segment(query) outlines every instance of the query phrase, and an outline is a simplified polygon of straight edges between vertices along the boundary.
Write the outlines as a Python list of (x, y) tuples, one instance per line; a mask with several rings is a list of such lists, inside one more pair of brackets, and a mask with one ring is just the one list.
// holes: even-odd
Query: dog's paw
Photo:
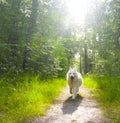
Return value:
[(72, 100), (75, 100), (75, 97), (73, 95)]

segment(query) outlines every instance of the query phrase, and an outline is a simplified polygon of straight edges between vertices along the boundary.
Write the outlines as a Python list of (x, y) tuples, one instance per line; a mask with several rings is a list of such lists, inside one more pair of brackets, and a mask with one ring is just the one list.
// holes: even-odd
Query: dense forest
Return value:
[[(20, 0), (22, 1), (14, 0), (2, 0), (0, 3), (0, 12), (1, 10), (0, 19), (0, 48), (1, 52), (0, 57), (0, 73), (2, 74), (21, 73), (25, 72), (36, 73), (40, 72), (41, 76), (52, 77), (63, 76), (70, 65), (72, 65), (75, 53), (79, 53), (81, 57), (82, 61), (81, 69), (83, 73), (91, 72), (101, 74), (115, 75), (119, 74), (120, 68), (119, 69), (120, 59), (120, 23), (120, 6), (119, 8), (120, 2), (119, 0), (115, 0), (100, 2), (95, 2), (91, 3), (88, 9), (89, 12), (86, 16), (86, 21), (85, 25), (74, 25), (71, 17), (71, 23), (67, 25), (65, 23), (67, 12), (64, 1), (54, 0), (49, 1), (27, 0)], [(79, 36), (75, 36), (78, 34)]]
[(16, 74), (26, 72), (34, 73), (38, 73), (38, 72), (42, 75), (40, 76), (51, 77), (57, 77), (59, 72), (62, 71), (60, 75), (61, 76), (63, 72), (65, 74), (67, 68), (70, 64), (75, 52), (76, 46), (73, 36), (71, 34), (71, 30), (66, 28), (64, 25), (64, 18), (65, 14), (63, 10), (64, 5), (60, 2), (56, 0), (54, 1), (47, 1), (27, 0), (29, 1), (21, 0), (22, 1), (15, 0), (11, 0), (9, 1), (1, 1), (0, 4), (1, 13), (0, 18), (0, 22), (1, 26), (0, 31), (0, 45), (1, 49), (0, 62), (1, 74), (5, 73), (9, 74), (13, 73)]
[[(84, 24), (75, 24), (72, 17), (69, 17), (69, 23), (67, 23), (67, 18), (68, 12), (65, 0), (0, 0), (0, 75), (1, 79), (0, 81), (1, 87), (6, 85), (5, 83), (14, 83), (15, 89), (17, 84), (15, 84), (18, 79), (23, 82), (22, 76), (23, 78), (27, 73), (27, 77), (32, 81), (31, 76), (36, 74), (38, 78), (34, 78), (35, 80), (39, 78), (40, 80), (44, 80), (63, 77), (65, 78), (66, 73), (69, 67), (75, 65), (82, 74), (101, 76), (116, 77), (116, 78), (120, 76), (120, 0), (108, 0), (102, 1), (98, 0), (92, 0), (88, 6)], [(2, 109), (4, 102), (0, 102), (2, 112), (6, 112), (7, 109)], [(2, 89), (0, 93), (4, 92), (4, 87)], [(10, 89), (8, 86), (6, 90)], [(11, 93), (14, 90), (10, 90)], [(5, 98), (1, 96), (1, 99)], [(77, 58), (74, 56), (78, 56)]]

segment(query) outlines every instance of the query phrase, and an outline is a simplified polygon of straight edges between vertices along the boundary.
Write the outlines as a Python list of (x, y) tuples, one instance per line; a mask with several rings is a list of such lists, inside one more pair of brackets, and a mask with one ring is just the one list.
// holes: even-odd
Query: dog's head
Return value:
[(71, 68), (70, 66), (68, 73), (68, 75), (72, 80), (76, 77), (77, 73), (77, 72), (76, 68)]

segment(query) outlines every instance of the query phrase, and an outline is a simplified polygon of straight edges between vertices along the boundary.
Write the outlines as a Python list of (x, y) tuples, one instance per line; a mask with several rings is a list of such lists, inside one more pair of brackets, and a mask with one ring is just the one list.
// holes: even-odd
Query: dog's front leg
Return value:
[(72, 86), (69, 85), (69, 89), (71, 95), (72, 93)]
[(77, 95), (78, 89), (79, 88), (75, 86), (73, 89), (73, 92), (72, 99), (75, 99)]

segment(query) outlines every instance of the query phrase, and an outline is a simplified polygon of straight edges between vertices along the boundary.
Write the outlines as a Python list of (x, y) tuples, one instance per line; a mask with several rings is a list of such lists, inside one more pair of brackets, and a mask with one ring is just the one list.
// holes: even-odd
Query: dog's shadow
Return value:
[(77, 96), (75, 100), (72, 99), (72, 96), (66, 99), (63, 103), (62, 110), (64, 115), (65, 114), (72, 114), (76, 109), (77, 111), (77, 109), (81, 102), (83, 98), (83, 97), (78, 94), (77, 95)]

